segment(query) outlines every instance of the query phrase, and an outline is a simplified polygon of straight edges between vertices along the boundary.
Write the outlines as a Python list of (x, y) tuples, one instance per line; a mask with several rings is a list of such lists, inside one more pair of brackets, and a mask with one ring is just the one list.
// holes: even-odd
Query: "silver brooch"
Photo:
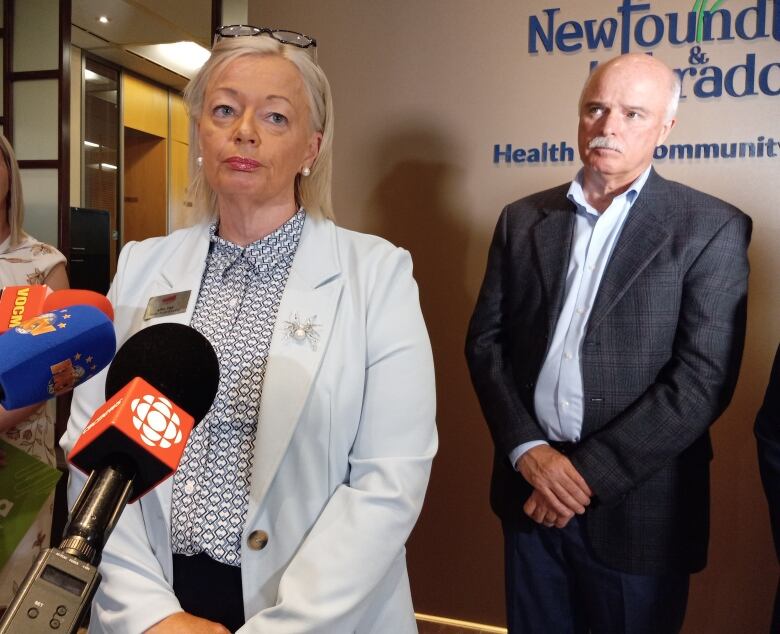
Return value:
[(316, 315), (306, 319), (302, 319), (298, 313), (293, 313), (289, 320), (283, 322), (285, 336), (285, 340), (290, 339), (300, 342), (308, 341), (313, 351), (316, 351), (319, 342), (320, 336), (317, 330), (322, 324), (315, 323)]

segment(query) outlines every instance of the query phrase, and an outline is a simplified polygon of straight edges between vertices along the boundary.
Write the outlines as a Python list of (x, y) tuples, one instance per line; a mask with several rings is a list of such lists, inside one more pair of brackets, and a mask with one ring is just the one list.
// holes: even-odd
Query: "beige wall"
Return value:
[[(503, 623), (502, 549), (499, 525), (488, 509), (487, 497), (492, 445), (469, 382), (462, 352), (465, 330), (483, 274), (488, 242), (501, 207), (516, 198), (572, 178), (580, 163), (493, 165), (494, 143), (531, 147), (546, 141), (576, 143), (576, 100), (590, 60), (606, 60), (618, 51), (528, 54), (528, 17), (557, 6), (556, 21), (617, 17), (617, 2), (423, 0), (350, 0), (265, 2), (249, 0), (249, 23), (297, 29), (319, 40), (319, 60), (332, 82), (336, 107), (335, 207), (341, 225), (380, 234), (411, 250), (437, 363), (441, 448), (422, 518), (408, 546), (415, 604), (417, 611), (496, 624)], [(778, 571), (756, 465), (752, 425), (768, 376), (772, 354), (780, 337), (779, 233), (780, 158), (657, 161), (660, 173), (729, 200), (750, 214), (754, 221), (748, 337), (740, 382), (732, 405), (714, 429), (712, 540), (709, 567), (693, 579), (686, 633), (766, 631)], [(780, 139), (780, 97), (684, 99), (670, 143), (754, 140), (759, 134)], [(726, 70), (754, 53), (760, 67), (780, 60), (777, 40), (703, 43), (712, 63)], [(691, 47), (662, 44), (653, 52), (676, 68), (687, 67)], [(649, 0), (656, 15), (687, 10), (691, 2)], [(736, 13), (757, 1), (732, 0), (723, 6)], [(769, 77), (780, 90), (779, 66)]]

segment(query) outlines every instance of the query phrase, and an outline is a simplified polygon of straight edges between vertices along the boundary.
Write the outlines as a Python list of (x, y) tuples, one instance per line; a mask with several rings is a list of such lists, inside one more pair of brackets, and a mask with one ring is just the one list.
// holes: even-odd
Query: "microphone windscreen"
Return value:
[(142, 329), (127, 340), (117, 352), (107, 374), (105, 387), (106, 401), (136, 377), (142, 378), (193, 417), (196, 423), (203, 419), (210, 408), (217, 393), (219, 378), (219, 365), (216, 353), (207, 339), (193, 327), (172, 323), (161, 323)]
[(91, 306), (73, 306), (68, 308), (44, 313), (0, 335), (0, 404), (6, 409), (14, 409), (37, 403), (67, 392), (100, 372), (112, 360), (116, 347), (115, 333), (112, 322), (99, 310)]
[(40, 314), (43, 310), (44, 300), (51, 291), (47, 285), (28, 285), (26, 286), (10, 286), (4, 288), (0, 297), (0, 334)]
[(134, 501), (174, 473), (177, 469), (195, 421), (192, 416), (143, 379), (137, 376), (98, 408), (74, 445), (68, 456), (69, 462), (87, 474), (111, 466), (117, 468), (133, 480), (132, 494), (129, 501)]
[(103, 295), (94, 291), (78, 289), (63, 289), (53, 292), (43, 300), (43, 312), (48, 312), (77, 305), (86, 305), (95, 307), (105, 314), (112, 322), (114, 318), (113, 307), (108, 299)]

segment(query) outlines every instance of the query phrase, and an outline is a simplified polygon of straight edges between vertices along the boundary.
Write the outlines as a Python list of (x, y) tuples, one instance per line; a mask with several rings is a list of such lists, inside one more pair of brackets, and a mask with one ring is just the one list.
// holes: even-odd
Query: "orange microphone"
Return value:
[(3, 289), (0, 298), (0, 334), (10, 329), (18, 326), (22, 323), (40, 315), (43, 311), (43, 305), (46, 298), (52, 291), (47, 285), (27, 285), (25, 286), (10, 286)]
[(53, 291), (44, 298), (41, 312), (44, 313), (77, 305), (87, 305), (95, 307), (105, 314), (112, 322), (114, 318), (113, 308), (109, 300), (103, 295), (94, 291), (78, 289), (61, 289), (63, 290)]
[(97, 410), (69, 454), (67, 460), (87, 474), (102, 467), (106, 456), (111, 456), (120, 448), (125, 460), (136, 466), (132, 491), (128, 503), (133, 502), (173, 473), (177, 468), (195, 421), (191, 415), (165, 397), (161, 392), (142, 378), (136, 377)]
[(113, 309), (109, 301), (105, 296), (93, 291), (76, 289), (67, 289), (52, 291), (47, 285), (5, 286), (0, 297), (0, 334), (42, 314), (78, 305), (87, 305), (97, 308), (113, 321)]

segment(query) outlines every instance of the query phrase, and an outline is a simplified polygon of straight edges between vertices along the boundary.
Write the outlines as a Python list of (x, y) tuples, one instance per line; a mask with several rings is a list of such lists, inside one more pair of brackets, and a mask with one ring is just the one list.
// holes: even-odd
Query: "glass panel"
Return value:
[(58, 105), (58, 79), (45, 79), (43, 80), (29, 80), (15, 82), (13, 96), (13, 115), (14, 149), (19, 160), (58, 160), (58, 132), (60, 128)]
[[(84, 87), (83, 162), (84, 186), (83, 207), (106, 210), (110, 213), (110, 224), (112, 233), (117, 231), (118, 178), (121, 167), (119, 163), (119, 74), (117, 70), (88, 57), (85, 61)], [(111, 253), (112, 273), (116, 258), (116, 240), (111, 240)]]
[(14, 71), (49, 70), (56, 70), (59, 66), (59, 3), (51, 0), (23, 0), (14, 3), (13, 62)]
[(58, 242), (58, 170), (54, 169), (20, 169), (25, 207), (25, 216), (24, 229), (33, 236), (44, 243), (57, 246)]

